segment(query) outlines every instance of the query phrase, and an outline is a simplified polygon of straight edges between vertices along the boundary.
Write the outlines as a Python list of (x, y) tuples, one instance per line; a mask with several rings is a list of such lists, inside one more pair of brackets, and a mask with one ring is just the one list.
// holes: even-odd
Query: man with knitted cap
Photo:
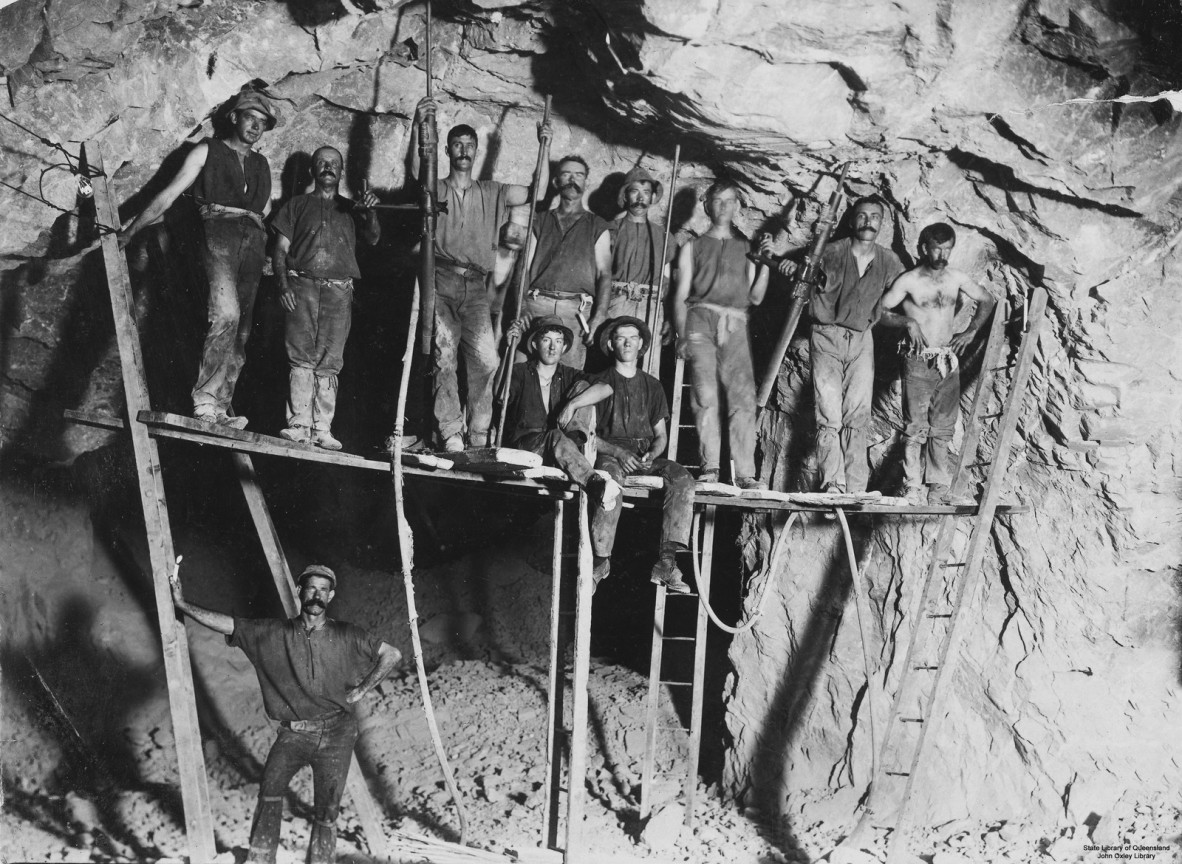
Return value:
[(186, 602), (177, 573), (169, 579), (175, 608), (226, 637), (229, 645), (241, 648), (255, 668), (267, 715), (279, 724), (279, 733), (267, 756), (250, 837), (249, 862), (275, 864), (283, 811), (283, 799), (291, 779), (304, 765), (311, 765), (313, 777), (313, 823), (307, 858), (308, 864), (329, 864), (335, 860), (336, 818), (359, 728), (354, 705), (390, 672), (402, 656), (396, 648), (360, 627), (328, 618), (325, 610), (335, 595), (337, 581), (333, 570), (321, 564), (310, 564), (298, 578), (301, 613), (292, 619), (255, 619), (234, 617)]
[[(609, 321), (602, 330), (600, 349), (614, 362), (610, 368), (592, 377), (592, 382), (608, 386), (611, 394), (599, 406), (597, 416), (598, 450), (596, 468), (605, 471), (620, 485), (629, 475), (658, 476), (664, 479), (664, 496), (659, 557), (651, 572), (651, 581), (681, 594), (690, 590), (675, 562), (675, 553), (689, 547), (695, 481), (683, 466), (662, 456), (668, 442), (667, 425), (670, 414), (663, 388), (656, 378), (639, 369), (638, 361), (651, 344), (651, 331), (638, 317), (622, 316)], [(609, 510), (601, 506), (593, 512), (591, 530), (594, 559), (594, 578), (597, 583), (610, 574), (611, 557), (619, 516), (619, 509)]]
[[(581, 451), (590, 433), (590, 407), (610, 395), (610, 390), (603, 384), (590, 385), (583, 373), (560, 362), (574, 342), (573, 332), (558, 317), (544, 316), (533, 321), (522, 342), (529, 359), (513, 366), (505, 412), (505, 441), (507, 446), (530, 451), (544, 456), (545, 464), (561, 468), (579, 485), (596, 495), (605, 510), (614, 510), (621, 490), (616, 480), (596, 473)], [(524, 325), (519, 319), (509, 327), (509, 337), (520, 336)]]
[(245, 359), (245, 345), (250, 332), (255, 298), (264, 267), (266, 233), (263, 220), (270, 208), (271, 178), (268, 160), (254, 149), (264, 132), (275, 127), (278, 117), (266, 95), (248, 89), (238, 95), (229, 116), (233, 128), (228, 139), (206, 138), (190, 150), (175, 178), (118, 234), (121, 249), (139, 229), (158, 220), (181, 194), (188, 189), (202, 218), (204, 247), (203, 263), (209, 287), (208, 328), (197, 378), (192, 394), (195, 419), (240, 429), (247, 425), (247, 417), (229, 415), (235, 387)]
[(652, 294), (660, 280), (661, 271), (666, 269), (674, 251), (667, 249), (665, 261), (660, 262), (665, 229), (664, 222), (649, 219), (649, 209), (663, 198), (663, 186), (644, 168), (637, 166), (629, 171), (619, 192), (617, 202), (623, 213), (609, 224), (612, 253), (612, 284), (607, 317), (631, 316), (647, 321), (647, 312)]

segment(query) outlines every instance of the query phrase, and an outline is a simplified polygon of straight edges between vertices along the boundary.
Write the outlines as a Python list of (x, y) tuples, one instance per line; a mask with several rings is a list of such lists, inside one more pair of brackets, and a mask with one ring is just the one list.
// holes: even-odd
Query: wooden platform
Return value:
[[(153, 437), (179, 440), (228, 450), (387, 473), (391, 470), (389, 458), (374, 458), (343, 452), (334, 452), (276, 437), (204, 422), (173, 413), (141, 411), (138, 418)], [(953, 514), (968, 515), (977, 512), (974, 506), (925, 505), (917, 508), (898, 503), (901, 499), (884, 497), (877, 493), (833, 495), (817, 493), (781, 493), (773, 492), (741, 493), (700, 490), (695, 494), (695, 504), (755, 511), (798, 511), (827, 512), (839, 507), (850, 514), (920, 516)], [(440, 481), (493, 487), (507, 491), (565, 499), (572, 499), (575, 486), (557, 470), (483, 464), (469, 464), (468, 469), (425, 467), (422, 454), (406, 453), (403, 462), (405, 475)], [(624, 485), (623, 496), (631, 504), (657, 504), (663, 490), (648, 481), (638, 485)], [(64, 414), (69, 421), (110, 429), (124, 428), (122, 419), (67, 410)], [(1030, 511), (1027, 506), (999, 505), (998, 516)], [(445, 454), (431, 454), (443, 464), (449, 461)]]

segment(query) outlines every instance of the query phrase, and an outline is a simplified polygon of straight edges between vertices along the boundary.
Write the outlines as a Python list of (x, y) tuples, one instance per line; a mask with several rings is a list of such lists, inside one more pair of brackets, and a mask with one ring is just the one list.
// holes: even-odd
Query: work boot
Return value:
[(925, 506), (928, 502), (928, 490), (926, 486), (920, 483), (908, 483), (904, 489), (904, 496), (907, 501), (908, 506), (916, 507)]
[(929, 484), (928, 503), (962, 507), (974, 507), (978, 504), (974, 498), (961, 494), (954, 494), (947, 484)]
[(719, 470), (716, 468), (704, 468), (699, 472), (698, 482), (703, 483), (719, 483)]
[(297, 427), (289, 426), (279, 431), (279, 436), (292, 442), (305, 444), (310, 443), (310, 430), (306, 427)]
[(248, 424), (248, 419), (244, 416), (232, 416), (223, 411), (217, 414), (217, 423), (237, 430), (243, 430)]
[(444, 443), (444, 451), (451, 453), (463, 452), (465, 448), (463, 437), (458, 434), (447, 437)]
[(313, 430), (311, 437), (311, 443), (326, 450), (334, 451), (338, 451), (342, 450), (343, 446), (342, 442), (337, 439), (332, 435), (331, 430)]
[(201, 405), (194, 408), (193, 416), (196, 420), (213, 425), (218, 425), (218, 413), (214, 405)]
[(651, 572), (650, 582), (660, 585), (664, 585), (667, 591), (682, 594), (690, 593), (691, 588), (685, 581), (676, 563), (674, 553), (670, 551), (663, 551), (658, 559)]
[(312, 406), (312, 427), (311, 442), (317, 446), (333, 451), (342, 449), (342, 443), (331, 434), (331, 427), (335, 414), (338, 381), (336, 375), (315, 375), (315, 396)]
[(312, 407), (316, 384), (313, 370), (302, 367), (292, 367), (289, 371), (289, 390), (286, 411), (286, 428), (279, 433), (285, 439), (306, 444), (310, 439), (310, 431), (312, 424)]
[(486, 448), (490, 446), (490, 433), (487, 431), (470, 433), (468, 437), (470, 448)]
[(768, 490), (768, 484), (754, 477), (738, 477), (735, 484), (742, 490)]

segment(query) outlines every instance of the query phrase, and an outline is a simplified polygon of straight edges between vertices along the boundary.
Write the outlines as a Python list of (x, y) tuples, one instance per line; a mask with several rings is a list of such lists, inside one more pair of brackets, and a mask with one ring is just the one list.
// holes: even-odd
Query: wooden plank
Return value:
[(593, 560), (590, 540), (588, 494), (581, 490), (578, 495), (578, 523), (579, 527), (577, 596), (575, 623), (574, 673), (572, 685), (572, 729), (569, 760), (565, 857), (568, 864), (592, 860), (582, 838), (583, 821), (585, 812), (589, 661), (591, 648), (592, 580)]
[(563, 556), (564, 502), (555, 501), (553, 523), (551, 605), (550, 612), (550, 645), (548, 685), (547, 691), (548, 701), (545, 789), (546, 795), (543, 825), (543, 845), (554, 848), (558, 841), (558, 822), (562, 759), (563, 700), (565, 679), (563, 667), (565, 654), (560, 643), (562, 633), (566, 631), (561, 622), (561, 602), (563, 579)]
[(665, 629), (667, 590), (664, 584), (656, 585), (655, 596), (648, 687), (646, 698), (645, 746), (642, 768), (641, 797), (639, 816), (642, 821), (651, 814), (657, 740), (657, 726), (660, 713), (661, 675)]
[[(146, 529), (158, 623), (160, 629), (170, 709), (177, 754), (189, 860), (210, 861), (216, 853), (214, 831), (187, 639), (173, 605), (168, 579), (175, 557), (157, 446), (142, 423), (129, 424)], [(134, 417), (151, 406), (126, 259), (114, 233), (107, 232), (100, 238), (111, 300), (128, 414)], [(120, 225), (116, 205), (111, 195), (101, 150), (96, 141), (84, 144), (87, 163), (97, 176), (93, 178), (98, 224), (114, 229)]]
[(704, 678), (709, 620), (706, 608), (710, 595), (716, 509), (708, 505), (700, 516), (703, 528), (701, 555), (697, 587), (698, 597), (694, 653), (693, 682), (691, 692), (691, 708), (689, 757), (686, 769), (684, 792), (685, 808), (684, 823), (687, 828), (691, 828), (693, 823), (702, 730)]

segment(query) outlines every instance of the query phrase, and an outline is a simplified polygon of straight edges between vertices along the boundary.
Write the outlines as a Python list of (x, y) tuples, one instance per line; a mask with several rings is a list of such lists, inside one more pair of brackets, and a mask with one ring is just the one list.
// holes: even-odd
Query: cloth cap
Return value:
[(308, 564), (301, 573), (297, 581), (301, 587), (305, 579), (312, 576), (317, 576), (328, 579), (332, 584), (332, 590), (336, 591), (337, 579), (333, 570), (325, 565), (319, 564)]
[(525, 338), (525, 344), (529, 350), (528, 353), (532, 354), (536, 353), (535, 339), (547, 331), (557, 331), (564, 337), (564, 354), (572, 348), (574, 339), (573, 331), (557, 316), (543, 316), (533, 320)]
[(278, 116), (269, 99), (261, 93), (251, 90), (240, 92), (231, 111), (239, 111), (249, 109), (257, 110), (268, 118), (267, 129), (273, 129), (278, 121)]
[(653, 204), (660, 200), (663, 194), (663, 186), (644, 168), (638, 166), (633, 168), (628, 172), (618, 193), (618, 206), (622, 209), (626, 207), (625, 192), (630, 186), (641, 182), (647, 182), (651, 184), (653, 191)]
[(623, 326), (632, 326), (637, 328), (642, 339), (642, 346), (639, 353), (644, 354), (649, 347), (651, 340), (651, 331), (645, 322), (638, 318), (631, 316), (621, 316), (607, 322), (601, 330), (599, 342), (600, 348), (604, 355), (612, 357), (611, 342), (616, 330)]

